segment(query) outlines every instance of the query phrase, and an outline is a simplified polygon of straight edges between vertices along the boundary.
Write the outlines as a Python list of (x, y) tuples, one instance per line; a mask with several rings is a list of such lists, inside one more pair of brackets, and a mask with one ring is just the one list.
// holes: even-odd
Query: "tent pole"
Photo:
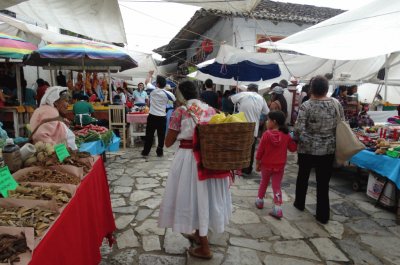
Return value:
[(111, 104), (113, 104), (112, 93), (111, 78), (110, 71), (110, 67), (108, 67), (108, 79), (109, 83), (108, 81), (109, 85), (109, 97)]
[(51, 86), (54, 86), (54, 79), (53, 74), (53, 70), (50, 70), (51, 84)]
[(389, 67), (388, 64), (388, 59), (389, 57), (386, 53), (385, 58), (385, 71), (384, 82), (385, 86), (384, 101), (387, 102), (387, 80)]
[(20, 107), (22, 104), (22, 93), (21, 80), (20, 65), (17, 63), (15, 63), (16, 75), (17, 91), (17, 96), (19, 103)]

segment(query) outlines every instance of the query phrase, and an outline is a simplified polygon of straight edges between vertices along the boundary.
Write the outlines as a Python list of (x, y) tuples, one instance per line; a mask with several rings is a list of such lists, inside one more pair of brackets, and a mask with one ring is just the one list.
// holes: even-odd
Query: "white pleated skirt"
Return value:
[(194, 229), (199, 229), (200, 236), (206, 236), (209, 229), (214, 233), (222, 233), (229, 222), (232, 212), (232, 207), (231, 194), (229, 189), (230, 183), (229, 178), (217, 179), (210, 179), (202, 181), (198, 180), (197, 168), (192, 149), (183, 149), (179, 148), (176, 153), (171, 166), (163, 199), (160, 207), (159, 220), (158, 225), (162, 228), (171, 228), (174, 232), (190, 234)]

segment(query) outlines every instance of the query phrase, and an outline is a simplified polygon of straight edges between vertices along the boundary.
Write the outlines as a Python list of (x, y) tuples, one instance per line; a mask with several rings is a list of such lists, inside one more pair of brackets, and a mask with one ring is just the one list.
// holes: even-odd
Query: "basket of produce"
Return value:
[(219, 170), (233, 170), (248, 167), (251, 160), (251, 150), (254, 139), (254, 133), (255, 123), (245, 122), (234, 122), (232, 123), (224, 123), (199, 125), (198, 128), (200, 143), (200, 148), (203, 166), (208, 169)]

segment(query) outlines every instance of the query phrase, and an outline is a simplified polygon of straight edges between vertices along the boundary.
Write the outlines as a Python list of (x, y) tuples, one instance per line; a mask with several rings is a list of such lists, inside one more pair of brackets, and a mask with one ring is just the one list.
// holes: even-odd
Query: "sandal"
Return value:
[(190, 256), (198, 258), (208, 260), (212, 259), (213, 255), (211, 252), (209, 254), (205, 254), (199, 253), (199, 249), (200, 251), (201, 247), (194, 248), (190, 247), (188, 250), (189, 255), (192, 255)]
[(196, 243), (194, 244), (200, 245), (200, 240), (199, 236), (198, 236), (195, 234), (182, 234), (184, 237), (188, 239), (191, 243)]

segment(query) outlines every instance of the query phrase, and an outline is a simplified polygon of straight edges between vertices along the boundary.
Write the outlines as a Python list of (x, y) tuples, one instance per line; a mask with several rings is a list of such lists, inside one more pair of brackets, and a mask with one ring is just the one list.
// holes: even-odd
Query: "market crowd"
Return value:
[[(51, 87), (44, 79), (37, 79), (35, 93), (31, 92), (26, 86), (24, 100), (36, 108), (30, 120), (32, 142), (45, 141), (53, 144), (64, 142), (72, 149), (76, 149), (75, 136), (71, 129), (93, 124), (107, 127), (107, 121), (98, 120), (93, 116), (94, 112), (93, 104), (107, 102), (125, 106), (127, 112), (144, 112), (148, 113), (144, 143), (141, 154), (144, 158), (151, 154), (155, 132), (159, 141), (154, 151), (159, 158), (163, 156), (165, 147), (178, 146), (168, 175), (166, 188), (161, 205), (158, 223), (160, 227), (171, 228), (176, 232), (182, 233), (199, 247), (189, 249), (189, 254), (195, 257), (206, 259), (212, 258), (207, 236), (209, 230), (219, 233), (223, 232), (232, 214), (232, 200), (229, 189), (233, 178), (229, 171), (218, 171), (206, 170), (200, 167), (196, 143), (199, 139), (196, 130), (196, 125), (208, 122), (219, 111), (230, 115), (242, 112), (247, 121), (255, 123), (249, 166), (239, 169), (235, 173), (244, 177), (250, 176), (254, 171), (261, 172), (261, 181), (255, 199), (255, 207), (263, 210), (266, 191), (270, 183), (273, 191), (273, 206), (269, 214), (280, 220), (284, 215), (282, 208), (282, 184), (288, 151), (298, 153), (298, 171), (294, 207), (300, 211), (304, 211), (310, 173), (315, 167), (317, 187), (316, 221), (324, 224), (328, 223), (330, 218), (329, 185), (335, 154), (336, 130), (338, 118), (349, 121), (352, 127), (373, 125), (373, 121), (367, 116), (368, 106), (360, 103), (357, 96), (357, 86), (346, 87), (342, 86), (337, 87), (332, 95), (328, 95), (329, 81), (323, 76), (316, 76), (297, 93), (297, 83), (295, 79), (289, 81), (285, 80), (273, 84), (261, 94), (257, 84), (233, 87), (223, 92), (218, 90), (211, 79), (206, 80), (201, 89), (193, 81), (184, 81), (176, 85), (159, 74), (153, 79), (154, 72), (150, 71), (147, 78), (138, 84), (136, 90), (128, 89), (128, 84), (124, 82), (111, 84), (111, 95), (106, 78), (99, 76), (95, 73), (86, 73), (85, 80), (80, 72), (77, 76), (77, 81), (73, 85), (70, 75), (67, 79), (60, 70), (57, 79), (58, 86)], [(67, 120), (68, 104), (72, 104), (73, 120)], [(379, 95), (373, 106), (380, 109), (382, 99)], [(0, 100), (4, 101), (6, 96), (0, 92)]]

